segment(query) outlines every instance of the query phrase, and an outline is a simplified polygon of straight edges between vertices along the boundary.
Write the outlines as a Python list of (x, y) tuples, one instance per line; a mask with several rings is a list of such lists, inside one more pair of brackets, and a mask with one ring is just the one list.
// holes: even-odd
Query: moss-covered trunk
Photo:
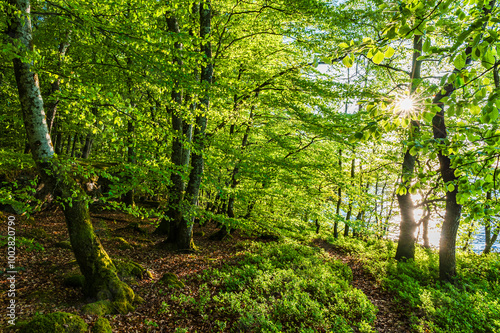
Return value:
[(59, 181), (58, 188), (61, 192), (63, 198), (69, 198), (73, 195), (71, 202), (65, 203), (63, 209), (74, 254), (81, 271), (85, 278), (84, 293), (88, 297), (100, 300), (109, 300), (113, 301), (113, 308), (114, 312), (125, 313), (134, 309), (131, 304), (134, 299), (134, 293), (126, 284), (120, 281), (116, 273), (116, 269), (111, 259), (102, 246), (94, 231), (90, 218), (86, 195), (76, 182), (68, 177), (59, 176)]
[[(21, 57), (16, 57), (13, 61), (17, 86), (22, 110), (24, 123), (33, 158), (47, 190), (60, 196), (63, 200), (63, 210), (66, 220), (74, 253), (81, 270), (86, 279), (85, 286), (85, 294), (91, 297), (101, 299), (108, 299), (112, 301), (114, 311), (125, 312), (131, 310), (134, 293), (128, 286), (119, 280), (114, 266), (94, 233), (89, 214), (88, 206), (85, 193), (75, 181), (60, 167), (60, 163), (54, 158), (54, 151), (50, 137), (37, 75), (32, 69), (33, 63), (21, 61)], [(30, 16), (30, 2), (26, 0), (8, 2), (15, 9), (8, 12), (8, 22), (7, 35), (14, 47), (20, 44), (28, 51), (32, 51), (32, 36)], [(17, 15), (15, 11), (20, 11), (22, 15)]]

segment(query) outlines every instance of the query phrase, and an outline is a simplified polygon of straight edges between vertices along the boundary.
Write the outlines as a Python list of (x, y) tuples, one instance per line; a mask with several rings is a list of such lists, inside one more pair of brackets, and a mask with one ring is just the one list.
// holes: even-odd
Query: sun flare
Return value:
[(414, 102), (412, 98), (410, 97), (406, 97), (399, 101), (398, 106), (400, 110), (406, 113), (412, 112), (414, 108)]

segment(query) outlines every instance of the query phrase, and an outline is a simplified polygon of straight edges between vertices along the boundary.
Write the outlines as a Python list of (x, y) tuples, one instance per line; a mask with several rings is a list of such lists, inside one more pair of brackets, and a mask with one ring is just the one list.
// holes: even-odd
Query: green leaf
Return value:
[(344, 48), (348, 48), (349, 46), (347, 43), (343, 42), (339, 44), (339, 47)]
[(423, 52), (427, 53), (429, 50), (431, 46), (431, 43), (430, 38), (427, 38), (425, 42), (424, 43), (422, 48)]
[(380, 64), (384, 59), (384, 54), (382, 52), (378, 51), (372, 59), (375, 64)]
[(479, 115), (479, 114), (481, 110), (481, 108), (477, 105), (471, 105), (470, 108), (471, 113), (474, 115)]
[(455, 186), (454, 185), (450, 183), (450, 184), (447, 185), (447, 188), (448, 192), (453, 192), (455, 190)]
[(342, 63), (348, 68), (352, 67), (353, 65), (353, 61), (350, 56), (347, 56), (342, 59)]
[(453, 63), (456, 69), (462, 69), (465, 65), (466, 61), (466, 57), (463, 53), (459, 53), (455, 58)]
[(386, 58), (390, 58), (394, 55), (395, 51), (392, 47), (389, 46), (387, 50), (385, 51), (384, 56)]

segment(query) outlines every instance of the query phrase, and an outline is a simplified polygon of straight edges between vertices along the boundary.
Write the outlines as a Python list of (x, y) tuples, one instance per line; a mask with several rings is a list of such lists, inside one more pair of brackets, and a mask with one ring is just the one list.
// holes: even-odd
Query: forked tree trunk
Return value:
[(202, 2), (199, 9), (200, 17), (200, 38), (205, 41), (201, 46), (201, 51), (203, 54), (205, 62), (202, 66), (201, 72), (202, 96), (201, 98), (193, 136), (193, 145), (194, 149), (191, 160), (191, 170), (189, 176), (189, 181), (186, 188), (184, 201), (186, 204), (186, 210), (181, 210), (182, 207), (178, 207), (181, 218), (180, 222), (175, 233), (169, 234), (165, 243), (179, 250), (189, 251), (194, 249), (194, 244), (192, 238), (192, 229), (194, 221), (194, 217), (190, 214), (198, 203), (199, 193), (204, 166), (205, 134), (207, 123), (207, 114), (209, 109), (210, 99), (209, 91), (212, 81), (213, 74), (212, 53), (211, 44), (209, 38), (211, 31), (211, 18), (212, 12), (210, 0)]
[[(26, 133), (31, 147), (32, 155), (42, 179), (47, 188), (60, 194), (64, 201), (63, 208), (73, 250), (81, 271), (85, 277), (85, 284), (84, 291), (87, 296), (94, 298), (111, 300), (114, 311), (119, 312), (127, 312), (133, 309), (131, 304), (134, 299), (134, 293), (127, 285), (120, 281), (116, 273), (116, 269), (111, 260), (101, 245), (93, 230), (89, 215), (88, 204), (85, 193), (70, 176), (59, 168), (58, 162), (54, 157), (54, 152), (48, 129), (37, 74), (32, 69), (33, 64), (16, 57), (13, 61), (16, 80)], [(26, 0), (9, 1), (9, 5), (15, 9), (7, 12), (9, 25), (7, 31), (8, 36), (13, 45), (21, 45), (28, 51), (32, 51), (32, 34), (30, 16), (30, 2)], [(16, 15), (16, 10), (21, 12), (20, 16)]]

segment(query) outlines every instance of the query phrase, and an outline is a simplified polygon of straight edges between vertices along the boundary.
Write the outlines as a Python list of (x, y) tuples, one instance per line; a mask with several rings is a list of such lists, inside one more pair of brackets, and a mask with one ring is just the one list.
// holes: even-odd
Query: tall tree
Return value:
[(32, 155), (42, 179), (50, 194), (53, 190), (65, 200), (62, 206), (68, 229), (73, 250), (81, 271), (85, 278), (84, 290), (86, 295), (99, 299), (108, 299), (112, 301), (114, 312), (127, 312), (133, 309), (134, 291), (118, 278), (114, 264), (95, 235), (90, 219), (87, 200), (84, 192), (65, 170), (62, 164), (54, 158), (54, 152), (48, 129), (37, 73), (33, 71), (33, 60), (30, 59), (33, 48), (32, 37), (32, 29), (30, 15), (31, 8), (29, 0), (10, 0), (7, 10), (8, 26), (6, 33), (16, 52), (14, 56), (13, 63), (24, 124), (31, 149)]
[[(399, 261), (401, 260), (414, 259), (415, 251), (415, 235), (417, 226), (414, 215), (414, 206), (411, 195), (410, 188), (414, 173), (416, 157), (410, 151), (410, 149), (406, 149), (403, 162), (402, 171), (402, 184), (404, 191), (397, 194), (401, 217), (400, 230), (400, 234), (398, 240), (398, 245), (395, 258)], [(420, 77), (421, 63), (418, 59), (422, 54), (423, 36), (415, 34), (413, 42), (413, 52), (411, 76), (410, 78), (411, 82), (410, 90), (408, 99), (412, 99), (412, 95), (416, 91)], [(410, 134), (409, 141), (414, 140), (418, 135), (420, 126), (416, 120), (411, 120), (410, 127)]]

